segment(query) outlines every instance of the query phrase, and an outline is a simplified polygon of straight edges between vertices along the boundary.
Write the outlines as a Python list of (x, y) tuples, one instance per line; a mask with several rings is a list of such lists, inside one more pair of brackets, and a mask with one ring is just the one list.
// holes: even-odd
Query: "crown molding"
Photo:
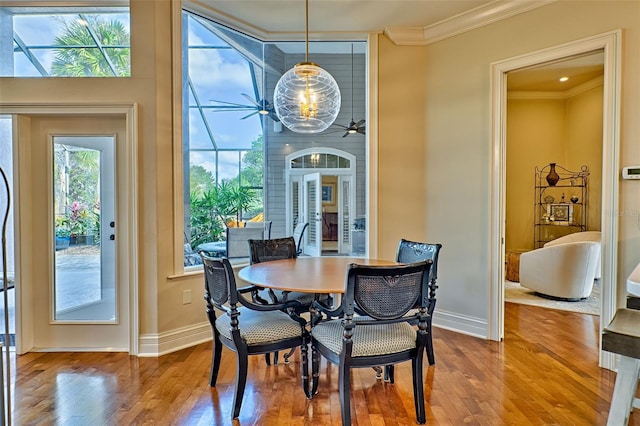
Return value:
[(472, 30), (549, 4), (558, 0), (540, 0), (528, 1), (506, 0), (496, 0), (485, 5), (425, 27), (386, 27), (384, 33), (397, 45), (428, 45)]
[(604, 76), (600, 76), (593, 79), (565, 91), (508, 91), (507, 96), (508, 100), (562, 100), (571, 98), (586, 92), (597, 87), (604, 85)]

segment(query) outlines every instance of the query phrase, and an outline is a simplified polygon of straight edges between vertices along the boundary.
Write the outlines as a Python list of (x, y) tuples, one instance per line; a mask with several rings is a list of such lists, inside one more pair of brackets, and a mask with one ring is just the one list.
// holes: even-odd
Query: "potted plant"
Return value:
[(77, 202), (72, 202), (68, 219), (71, 239), (71, 243), (80, 245), (89, 244), (93, 244), (94, 240), (93, 232), (96, 222), (95, 213), (90, 212)]
[(70, 244), (70, 239), (71, 231), (69, 225), (69, 219), (65, 216), (58, 216), (55, 220), (55, 244), (56, 250), (62, 250), (68, 248)]

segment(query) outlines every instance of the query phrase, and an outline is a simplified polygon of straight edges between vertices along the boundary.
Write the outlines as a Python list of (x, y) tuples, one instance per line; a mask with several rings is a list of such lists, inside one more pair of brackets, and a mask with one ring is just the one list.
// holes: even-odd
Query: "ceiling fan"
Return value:
[(276, 114), (272, 103), (265, 99), (256, 100), (244, 93), (240, 94), (250, 102), (250, 105), (211, 99), (211, 101), (220, 104), (211, 107), (216, 111), (222, 112), (229, 111), (254, 111), (240, 118), (245, 119), (257, 114), (267, 116), (276, 122), (280, 121)]
[(353, 43), (351, 49), (351, 60), (352, 64), (351, 71), (351, 108), (351, 114), (352, 118), (348, 126), (346, 126), (334, 123), (333, 125), (341, 128), (347, 130), (342, 137), (345, 137), (349, 135), (358, 133), (364, 135), (366, 134), (365, 118), (356, 122), (353, 117), (353, 110), (354, 98), (353, 94), (354, 78), (354, 58)]

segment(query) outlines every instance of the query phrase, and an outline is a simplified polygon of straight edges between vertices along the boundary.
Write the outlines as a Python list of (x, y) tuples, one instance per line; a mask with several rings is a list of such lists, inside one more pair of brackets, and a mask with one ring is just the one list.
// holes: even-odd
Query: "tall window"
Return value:
[(130, 40), (129, 11), (128, 7), (71, 8), (67, 7), (0, 7), (0, 76), (9, 77), (126, 77), (130, 75)]
[(188, 71), (185, 85), (184, 146), (185, 236), (193, 249), (202, 243), (223, 239), (224, 227), (235, 222), (250, 219), (263, 213), (263, 137), (262, 124), (265, 119), (258, 111), (262, 90), (260, 85), (262, 56), (254, 53), (262, 51), (262, 43), (187, 12), (183, 12), (183, 42), (186, 46), (184, 69)]

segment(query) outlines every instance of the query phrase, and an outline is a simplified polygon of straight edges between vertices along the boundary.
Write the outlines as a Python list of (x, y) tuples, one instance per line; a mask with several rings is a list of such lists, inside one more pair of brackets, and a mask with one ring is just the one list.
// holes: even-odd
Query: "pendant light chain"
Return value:
[(308, 59), (309, 54), (308, 50), (309, 38), (309, 8), (308, 4), (309, 0), (306, 0), (305, 11), (306, 16), (305, 19), (305, 62), (309, 62), (309, 57)]

